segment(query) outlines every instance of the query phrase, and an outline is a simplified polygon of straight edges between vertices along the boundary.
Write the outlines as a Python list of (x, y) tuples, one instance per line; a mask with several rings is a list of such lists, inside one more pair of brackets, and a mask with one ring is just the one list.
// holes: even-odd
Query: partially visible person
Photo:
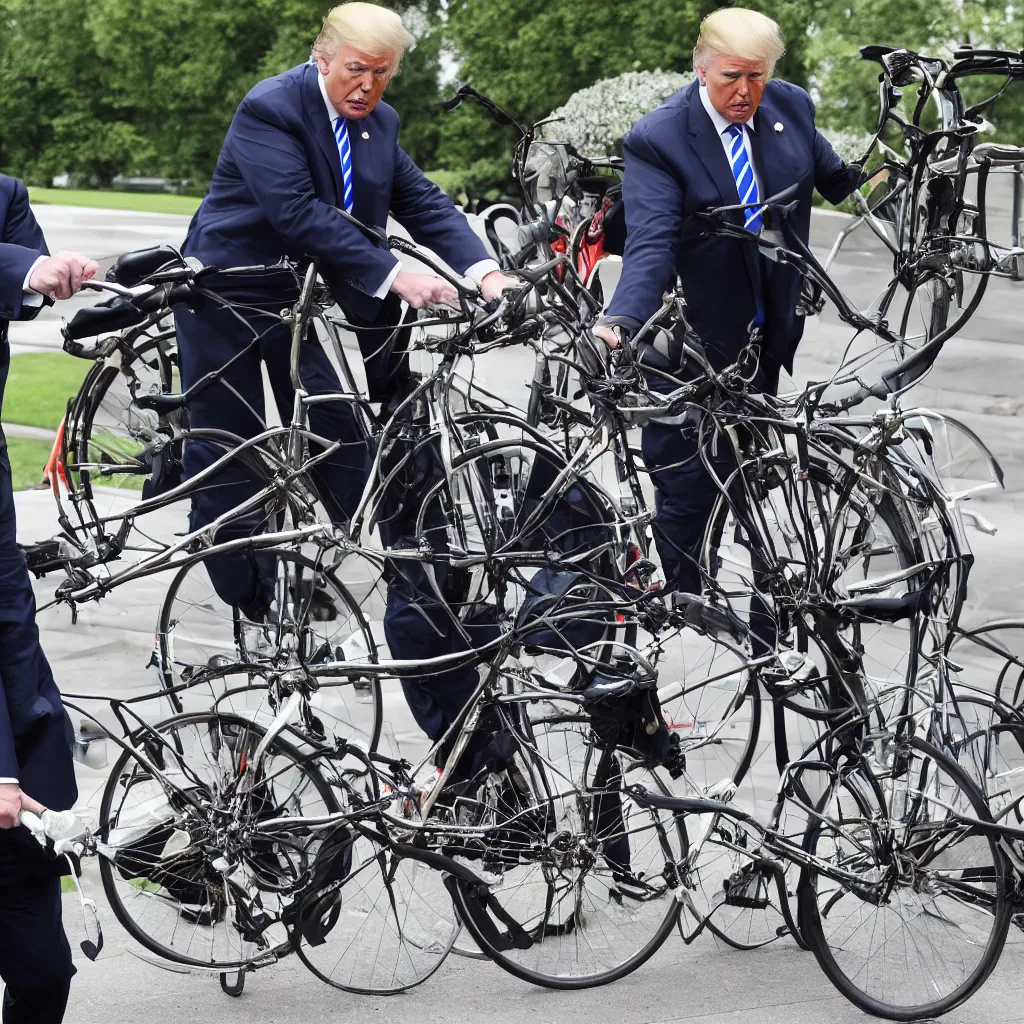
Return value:
[[(70, 727), (52, 673), (39, 643), (33, 592), (24, 559), (16, 543), (15, 504), (6, 442), (0, 428), (0, 977), (5, 983), (2, 1024), (58, 1024), (63, 1018), (74, 968), (61, 921), (61, 887), (51, 863), (19, 820), (21, 811), (69, 810), (77, 798)], [(71, 251), (49, 256), (43, 235), (31, 211), (26, 187), (15, 179), (0, 174), (0, 413), (10, 360), (8, 321), (32, 319), (44, 304), (73, 295), (100, 269), (94, 261)]]
[[(594, 331), (611, 347), (632, 336), (661, 307), (663, 294), (681, 281), (691, 324), (716, 369), (734, 363), (747, 343), (753, 323), (761, 329), (757, 388), (775, 394), (781, 368), (791, 369), (805, 320), (796, 313), (801, 281), (794, 267), (770, 263), (751, 242), (702, 235), (703, 227), (693, 214), (718, 205), (755, 204), (742, 215), (745, 228), (760, 233), (765, 219), (757, 204), (795, 185), (798, 205), (789, 223), (805, 244), (809, 234), (812, 192), (816, 189), (831, 203), (839, 203), (863, 181), (860, 166), (846, 165), (815, 126), (813, 102), (802, 88), (771, 77), (786, 48), (779, 25), (761, 13), (741, 8), (722, 8), (703, 20), (693, 57), (697, 79), (638, 122), (625, 138), (623, 195), (627, 232), (621, 277), (606, 315)], [(643, 430), (642, 451), (656, 490), (655, 536), (668, 587), (691, 593), (701, 593), (700, 549), (718, 489), (697, 453), (697, 430), (693, 424), (652, 423)], [(711, 457), (720, 475), (729, 471), (723, 446)]]
[[(502, 275), (460, 210), (416, 166), (399, 144), (399, 115), (381, 98), (412, 39), (398, 15), (373, 3), (345, 3), (329, 11), (312, 49), (312, 60), (256, 85), (240, 104), (226, 136), (208, 193), (190, 226), (183, 252), (221, 269), (319, 257), (321, 274), (356, 331), (367, 375), (369, 399), (385, 407), (400, 400), (408, 387), (407, 333), (394, 335), (404, 301), (415, 308), (456, 298), (452, 286), (436, 275), (407, 272), (394, 255), (370, 241), (340, 210), (383, 233), (389, 213), (457, 272), (477, 282), (487, 301), (519, 283)], [(224, 307), (176, 308), (175, 318), (184, 387), (233, 361), (222, 381), (189, 399), (191, 426), (214, 427), (249, 437), (263, 429), (264, 401), (260, 362), (265, 364), (281, 418), (290, 421), (293, 399), (289, 368), (289, 330), (277, 316), (295, 298), (293, 278), (285, 273), (246, 280), (207, 278), (203, 285), (249, 305), (243, 321)], [(449, 653), (455, 640), (453, 626), (420, 565), (395, 560), (384, 627), (391, 650), (397, 659), (420, 660)], [(332, 519), (345, 524), (356, 509), (368, 474), (369, 460), (349, 404), (338, 400), (309, 408), (311, 431), (344, 444), (313, 471), (319, 491)], [(442, 735), (476, 687), (476, 671), (467, 668), (402, 681), (416, 720), (433, 740)], [(269, 610), (271, 568), (258, 554), (208, 558), (207, 568), (218, 596), (251, 621), (260, 622)], [(257, 482), (240, 467), (223, 472), (193, 500), (192, 527), (202, 527), (256, 492)], [(308, 394), (332, 393), (344, 390), (322, 347), (312, 336), (301, 352), (300, 377)], [(191, 442), (184, 453), (186, 475), (192, 476), (215, 461), (221, 449)], [(389, 545), (404, 544), (393, 523)], [(436, 584), (445, 590), (445, 568), (441, 563)], [(258, 334), (258, 346), (235, 359)]]

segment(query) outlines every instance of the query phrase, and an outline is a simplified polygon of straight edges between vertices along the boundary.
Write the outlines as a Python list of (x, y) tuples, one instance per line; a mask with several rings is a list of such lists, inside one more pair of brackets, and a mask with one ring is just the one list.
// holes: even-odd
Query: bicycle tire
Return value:
[[(259, 656), (238, 645), (242, 620), (236, 608), (224, 604), (215, 593), (201, 558), (180, 569), (169, 585), (159, 611), (154, 658), (163, 688), (175, 712), (183, 711), (181, 698), (175, 689), (182, 681), (182, 669), (201, 669), (214, 664), (217, 657), (229, 651), (228, 658), (252, 664), (254, 672), (259, 673)], [(372, 630), (356, 598), (338, 576), (336, 568), (319, 564), (313, 558), (292, 549), (265, 548), (266, 558), (300, 567), (295, 577), (312, 581), (312, 590), (305, 611), (308, 620), (302, 632), (320, 629), (318, 650), (306, 654), (315, 658), (326, 643), (332, 660), (339, 650), (346, 656), (370, 664), (378, 662), (378, 653)], [(327, 686), (320, 678), (322, 699), (336, 706), (339, 699), (345, 705), (330, 712), (337, 719), (353, 701), (368, 706), (369, 723), (352, 711), (351, 724), (361, 735), (357, 737), (372, 751), (377, 749), (383, 725), (383, 698), (379, 677), (367, 675), (359, 680), (358, 697), (347, 698), (346, 691), (355, 689), (355, 682)], [(315, 616), (334, 609), (335, 620), (345, 617), (345, 634), (310, 624)], [(186, 613), (194, 624), (191, 637), (183, 637), (182, 623)], [(197, 594), (185, 602), (183, 592), (191, 586)], [(196, 614), (186, 610), (194, 606)]]
[[(159, 419), (156, 413), (138, 409), (135, 404), (139, 390), (146, 386), (135, 370), (140, 364), (156, 371), (157, 381), (149, 387), (158, 386), (160, 394), (170, 394), (174, 385), (173, 367), (165, 350), (165, 343), (175, 335), (173, 331), (154, 336), (145, 335), (134, 344), (131, 351), (132, 357), (126, 367), (124, 356), (119, 366), (99, 360), (90, 369), (72, 405), (73, 430), (72, 435), (73, 454), (76, 462), (67, 468), (73, 472), (80, 466), (108, 462), (113, 466), (115, 456), (122, 456), (123, 472), (116, 478), (85, 468), (78, 470), (83, 498), (93, 501), (93, 483), (103, 482), (107, 486), (136, 486), (133, 479), (146, 476), (152, 468), (143, 461), (138, 461), (130, 451), (121, 450), (123, 442), (114, 431), (121, 427), (126, 438), (133, 438), (141, 427), (130, 425), (132, 415), (145, 422), (147, 429), (153, 430)], [(97, 437), (97, 419), (103, 413), (111, 420), (109, 440), (102, 443)], [(123, 379), (128, 379), (127, 396), (120, 398), (111, 395), (111, 388)], [(104, 411), (105, 405), (113, 402), (113, 407)]]
[[(676, 927), (680, 904), (669, 889), (662, 897), (666, 909), (657, 926), (635, 950), (618, 963), (604, 969), (580, 973), (556, 972), (559, 965), (568, 963), (574, 950), (578, 957), (582, 946), (594, 953), (586, 938), (586, 914), (577, 917), (577, 903), (573, 902), (567, 916), (554, 893), (555, 880), (536, 882), (537, 905), (530, 896), (527, 904), (519, 902), (527, 891), (529, 874), (540, 866), (526, 866), (524, 873), (491, 885), (487, 897), (461, 881), (451, 887), (457, 912), (477, 945), (501, 968), (520, 979), (547, 989), (578, 990), (608, 984), (632, 973), (650, 959)], [(589, 736), (590, 720), (580, 715), (555, 715), (542, 721), (531, 719), (530, 729), (545, 733), (570, 733), (578, 737)], [(621, 757), (627, 771), (643, 770), (646, 785), (668, 796), (671, 791), (656, 770), (643, 766), (636, 752), (618, 747), (614, 756)], [(495, 907), (494, 916), (500, 925), (515, 921), (511, 931), (532, 936), (530, 946), (503, 943), (488, 910)], [(686, 854), (686, 833), (681, 821), (668, 814), (669, 823), (654, 827), (656, 831), (675, 836), (682, 857)], [(560, 956), (561, 940), (567, 938), (572, 947), (564, 959)], [(564, 865), (557, 874), (562, 877), (571, 869)], [(532, 965), (523, 962), (519, 954), (534, 961)], [(601, 924), (597, 932), (608, 942)], [(626, 789), (625, 783), (619, 790), (620, 800)], [(623, 822), (631, 815), (621, 811)], [(540, 754), (536, 763), (543, 764), (544, 756)], [(663, 847), (659, 856), (668, 856)], [(633, 865), (641, 876), (649, 877)], [(583, 791), (577, 788), (577, 800)]]
[[(951, 903), (942, 904), (950, 915), (956, 906), (973, 907), (982, 921), (992, 921), (987, 937), (970, 934), (964, 924), (947, 918), (942, 909), (915, 916), (915, 921), (950, 921), (957, 933), (964, 932), (969, 949), (985, 943), (974, 967), (952, 990), (938, 997), (908, 1004), (912, 989), (920, 980), (931, 997), (939, 986), (919, 953), (915, 970), (908, 965), (896, 969), (897, 977), (889, 991), (907, 997), (903, 1003), (896, 1003), (864, 991), (871, 983), (872, 970), (864, 965), (853, 971), (844, 965), (855, 955), (855, 931), (836, 941), (836, 951), (824, 929), (815, 882), (828, 876), (811, 863), (803, 871), (798, 899), (801, 931), (826, 976), (846, 998), (863, 1011), (890, 1020), (907, 1021), (940, 1016), (961, 1004), (980, 987), (997, 964), (1011, 919), (1012, 868), (993, 837), (974, 835), (986, 863), (963, 868), (959, 889), (949, 880), (954, 870), (946, 860), (942, 878), (956, 893)], [(985, 821), (993, 821), (984, 796), (952, 757), (915, 736), (908, 741), (908, 748), (925, 758), (924, 765), (937, 765), (930, 776), (937, 781), (940, 770), (967, 799), (964, 810)], [(925, 840), (918, 839), (918, 856), (928, 854), (928, 822), (921, 826), (920, 809), (927, 802), (923, 786), (932, 784), (924, 769), (912, 778), (912, 766), (905, 767), (907, 812), (897, 816), (892, 802), (870, 810), (899, 821), (909, 813), (916, 814)], [(828, 824), (824, 813), (827, 800), (821, 802), (822, 817), (811, 821), (804, 840), (804, 853), (809, 857), (818, 854), (818, 844)], [(826, 901), (825, 912), (827, 917), (845, 901), (851, 908), (875, 906), (839, 886)], [(917, 881), (916, 874), (911, 882), (900, 885), (902, 878), (896, 878), (894, 891), (935, 898), (935, 889), (918, 888), (935, 882)], [(881, 915), (897, 901), (890, 898), (874, 907)], [(972, 890), (966, 882), (989, 884), (993, 892)], [(877, 922), (860, 930), (869, 933), (869, 952)], [(882, 924), (883, 946), (887, 945), (890, 932)], [(893, 943), (908, 948), (906, 934)], [(948, 856), (952, 843), (943, 848), (940, 857)], [(953, 799), (944, 791), (946, 810)], [(898, 870), (903, 873), (913, 870), (908, 864)], [(934, 951), (934, 943), (928, 941), (926, 949)], [(904, 858), (913, 858), (915, 854), (905, 851)], [(966, 852), (962, 855), (972, 861), (976, 860)], [(962, 954), (958, 954), (960, 963), (966, 965)]]
[[(952, 288), (944, 276), (930, 274), (919, 279), (909, 288), (905, 306), (901, 315), (899, 334), (911, 348), (919, 348), (943, 332), (948, 327), (952, 306)], [(920, 334), (915, 330), (913, 334), (908, 336), (908, 332), (917, 322), (919, 313), (922, 330)]]
[[(98, 858), (103, 889), (116, 918), (134, 940), (161, 959), (187, 966), (235, 971), (275, 954), (281, 955), (281, 945), (249, 954), (220, 957), (190, 955), (191, 941), (182, 936), (183, 951), (172, 946), (181, 920), (194, 936), (202, 927), (211, 931), (228, 916), (229, 898), (217, 896), (217, 883), (208, 881), (206, 864), (188, 864), (188, 875), (175, 876), (168, 870), (158, 874), (156, 847), (165, 829), (170, 833), (187, 819), (172, 816), (172, 827), (155, 812), (165, 813), (164, 803), (174, 810), (174, 800), (184, 807), (190, 806), (181, 787), (173, 786), (170, 793), (126, 749), (113, 765), (101, 798), (98, 837), (103, 844), (116, 847), (115, 852)], [(239, 762), (252, 741), (253, 750), (266, 731), (242, 716), (200, 712), (174, 716), (152, 727), (152, 731), (174, 737), (172, 745), (180, 761), (185, 757), (178, 729), (191, 728), (209, 735), (243, 737)], [(266, 757), (279, 757), (293, 765), (301, 778), (311, 785), (323, 807), (318, 813), (336, 813), (341, 809), (334, 791), (310, 758), (279, 736), (268, 746)], [(160, 920), (172, 920), (170, 945), (158, 940), (131, 914), (125, 902), (124, 888), (133, 890), (144, 906), (162, 904), (167, 913)], [(117, 828), (130, 829), (134, 826), (120, 824), (127, 797), (133, 784), (149, 787), (151, 805), (140, 804), (136, 809), (142, 821), (143, 834), (129, 842), (113, 835)], [(235, 920), (226, 926), (227, 937), (222, 940), (229, 948), (237, 933), (240, 950), (243, 935)], [(160, 890), (173, 883), (168, 895), (157, 900)], [(133, 739), (143, 743), (147, 730), (140, 730)], [(229, 891), (226, 875), (221, 884), (225, 894)], [(123, 786), (125, 791), (115, 806), (118, 790)], [(180, 830), (193, 839), (191, 827)], [(190, 899), (205, 891), (207, 899)], [(152, 932), (156, 930), (152, 916), (149, 923)], [(149, 877), (155, 875), (164, 881), (156, 882)], [(283, 778), (283, 769), (278, 769), (277, 778)], [(258, 854), (270, 858), (270, 850)], [(191, 826), (200, 831), (201, 821)], [(129, 874), (143, 872), (133, 879)]]

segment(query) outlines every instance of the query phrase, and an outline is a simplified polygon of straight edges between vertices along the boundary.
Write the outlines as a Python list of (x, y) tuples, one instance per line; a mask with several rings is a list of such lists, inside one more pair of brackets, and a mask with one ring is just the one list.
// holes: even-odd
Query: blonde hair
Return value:
[(785, 45), (779, 25), (773, 20), (757, 11), (737, 7), (717, 9), (703, 19), (693, 55), (694, 67), (704, 66), (717, 55), (729, 56), (767, 62), (769, 76), (773, 73), (776, 63), (785, 54)]
[(324, 19), (322, 28), (311, 49), (312, 57), (333, 57), (341, 45), (347, 44), (368, 55), (386, 54), (392, 57), (390, 72), (392, 76), (397, 72), (406, 48), (414, 42), (414, 38), (405, 27), (400, 16), (392, 10), (375, 4), (363, 2), (351, 2), (339, 5), (330, 10)]

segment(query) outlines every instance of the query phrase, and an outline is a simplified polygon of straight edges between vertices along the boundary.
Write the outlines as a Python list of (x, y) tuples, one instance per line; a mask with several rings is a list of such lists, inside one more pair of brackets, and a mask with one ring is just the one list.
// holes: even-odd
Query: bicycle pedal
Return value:
[(726, 905), (751, 909), (765, 909), (771, 904), (768, 887), (769, 878), (764, 868), (757, 864), (747, 864), (723, 882)]

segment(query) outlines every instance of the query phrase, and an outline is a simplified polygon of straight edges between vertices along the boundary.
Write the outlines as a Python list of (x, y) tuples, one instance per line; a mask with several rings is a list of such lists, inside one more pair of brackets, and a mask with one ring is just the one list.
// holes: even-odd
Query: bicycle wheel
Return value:
[(634, 751), (601, 747), (586, 716), (560, 714), (555, 701), (545, 709), (530, 711), (531, 746), (521, 745), (521, 773), (536, 795), (532, 808), (520, 807), (505, 828), (493, 829), (483, 865), (492, 874), (486, 895), (461, 882), (452, 888), (456, 909), (477, 944), (502, 968), (519, 978), (550, 989), (580, 989), (610, 983), (634, 971), (654, 954), (674, 928), (680, 907), (675, 898), (680, 863), (685, 854), (685, 833), (670, 813), (638, 807), (628, 794), (634, 784), (666, 794), (670, 791), (657, 769), (645, 764)]
[(918, 349), (945, 330), (955, 313), (953, 296), (955, 284), (943, 276), (928, 275), (918, 280), (909, 289), (900, 314), (899, 333), (908, 349)]
[(659, 698), (668, 726), (679, 736), (681, 752), (685, 755), (687, 775), (699, 789), (706, 791), (715, 786), (739, 785), (750, 769), (756, 750), (761, 721), (761, 702), (756, 676), (748, 667), (746, 658), (732, 646), (691, 629), (670, 626), (658, 634), (657, 664), (659, 672)]
[(942, 741), (942, 745), (986, 796), (991, 813), (998, 819), (1018, 827), (1024, 820), (1024, 719), (1019, 710), (988, 694), (958, 686), (952, 698), (945, 707), (940, 708), (933, 730)]
[[(720, 569), (719, 582), (731, 593), (768, 591), (777, 618), (781, 617), (777, 648), (791, 651), (783, 685), (791, 692), (802, 679), (814, 705), (819, 691), (831, 693), (839, 686), (834, 657), (821, 645), (818, 626), (806, 623), (812, 611), (832, 628), (858, 666), (845, 674), (856, 675), (881, 720), (903, 713), (917, 680), (920, 654), (927, 624), (924, 587), (932, 586), (930, 562), (922, 548), (916, 513), (894, 482), (897, 478), (882, 461), (872, 469), (881, 479), (873, 484), (843, 463), (849, 440), (839, 435), (820, 439), (836, 451), (815, 450), (804, 475), (792, 460), (776, 460), (770, 480), (752, 480), (749, 485), (758, 500), (747, 494), (735, 518), (746, 540), (729, 550), (749, 552), (749, 558), (733, 557), (728, 575)], [(722, 497), (710, 523), (705, 547), (709, 564), (730, 512), (730, 502)], [(799, 712), (800, 697), (792, 695), (786, 704)], [(743, 473), (760, 473), (756, 460)], [(904, 580), (901, 572), (921, 566)]]
[[(795, 898), (798, 871), (791, 863), (776, 861), (763, 850), (760, 837), (726, 816), (700, 817), (700, 838), (695, 838), (695, 824), (688, 829), (691, 839), (691, 908), (680, 915), (680, 929), (684, 939), (706, 919), (709, 933), (734, 949), (751, 950), (790, 936), (802, 945), (795, 919)], [(757, 708), (758, 727), (752, 734), (747, 770), (735, 778), (734, 792), (711, 792), (798, 844), (806, 828), (806, 819), (779, 795), (779, 777), (790, 760), (815, 744), (823, 729), (821, 714), (827, 706), (827, 696), (817, 679), (785, 679), (790, 688), (785, 695), (778, 691), (761, 697), (762, 672), (752, 678), (752, 693), (747, 697)], [(798, 639), (795, 647), (806, 652), (808, 646)], [(688, 757), (685, 781), (692, 783)]]
[(250, 762), (266, 730), (243, 717), (206, 712), (178, 716), (137, 732), (133, 744), (159, 772), (157, 776), (125, 750), (112, 768), (101, 799), (98, 836), (103, 845), (99, 865), (104, 891), (116, 917), (136, 942), (163, 959), (190, 966), (235, 970), (253, 962), (275, 958), (287, 952), (287, 932), (282, 919), (294, 887), (317, 847), (284, 836), (279, 840), (246, 840), (247, 828), (271, 817), (332, 814), (340, 810), (336, 794), (313, 761), (278, 736), (269, 745), (256, 772)]
[[(675, 644), (661, 642), (658, 665), (663, 682), (658, 692), (668, 726), (680, 738), (680, 753), (685, 759), (684, 785), (692, 795), (708, 795), (731, 801), (761, 820), (774, 804), (775, 787), (770, 760), (771, 740), (761, 738), (763, 707), (757, 672), (748, 669), (746, 659), (732, 647), (690, 630), (670, 630), (679, 634)], [(699, 892), (693, 893), (694, 911), (681, 913), (678, 923), (683, 936), (707, 918), (707, 929), (733, 948), (753, 949), (777, 939), (787, 931), (787, 922), (774, 888), (765, 890), (766, 900), (757, 904), (726, 901), (727, 883), (740, 872), (750, 872), (751, 856), (734, 844), (732, 824), (716, 817), (707, 823), (707, 840), (700, 847), (690, 868)]]
[(416, 860), (399, 855), (392, 845), (357, 829), (351, 835), (351, 866), (339, 884), (315, 888), (303, 897), (297, 908), (292, 944), (300, 959), (319, 979), (336, 988), (353, 993), (382, 995), (399, 993), (424, 982), (443, 964), (462, 928), (441, 873)]
[[(129, 355), (119, 352), (118, 362), (99, 361), (92, 367), (72, 405), (69, 453), (73, 461), (67, 468), (72, 479), (79, 484), (82, 497), (90, 501), (96, 501), (95, 486), (141, 491), (144, 480), (154, 471), (153, 446), (168, 440), (161, 433), (160, 416), (154, 411), (140, 408), (136, 399), (153, 394), (171, 394), (180, 390), (174, 332), (170, 331), (153, 336), (145, 336), (134, 342)], [(165, 450), (163, 470), (177, 482), (180, 475), (180, 442), (175, 452)]]
[(999, 958), (1011, 917), (1012, 869), (994, 839), (982, 835), (961, 820), (960, 815), (992, 821), (984, 796), (950, 756), (916, 738), (896, 749), (890, 763), (874, 770), (836, 771), (804, 838), (804, 854), (811, 859), (802, 878), (799, 901), (801, 931), (827, 976), (846, 997), (866, 1013), (899, 1021), (939, 1016), (963, 1002), (984, 982)]
[[(266, 676), (304, 669), (326, 661), (343, 661), (352, 668), (377, 662), (377, 651), (372, 632), (357, 602), (334, 568), (295, 550), (268, 549), (253, 555), (272, 595), (269, 611), (261, 621), (251, 621), (235, 606), (222, 601), (212, 584), (205, 559), (184, 566), (171, 581), (158, 616), (155, 659), (165, 689), (170, 690), (195, 678), (204, 669), (239, 662), (250, 664), (258, 675)], [(315, 712), (333, 733), (373, 751), (379, 740), (383, 717), (381, 688), (378, 678), (347, 671), (336, 678), (318, 676), (319, 690), (313, 701)], [(193, 700), (219, 696), (208, 685), (187, 696)], [(172, 694), (168, 697), (178, 712), (185, 694)]]
[(1024, 703), (1024, 622), (1013, 620), (1003, 620), (990, 623), (958, 634), (950, 645), (950, 654), (960, 667), (957, 678), (971, 685), (993, 693), (998, 698), (1018, 708)]
[[(978, 307), (987, 289), (991, 259), (988, 242), (985, 238), (985, 219), (979, 206), (984, 196), (965, 196), (957, 203), (952, 176), (936, 173), (919, 193), (922, 199), (915, 208), (906, 210), (908, 232), (902, 240), (903, 252), (897, 263), (898, 272), (883, 292), (881, 313), (894, 325), (898, 323), (903, 342), (897, 355), (902, 358), (947, 331), (951, 336), (962, 330)], [(972, 185), (979, 186), (979, 176), (971, 176)]]

